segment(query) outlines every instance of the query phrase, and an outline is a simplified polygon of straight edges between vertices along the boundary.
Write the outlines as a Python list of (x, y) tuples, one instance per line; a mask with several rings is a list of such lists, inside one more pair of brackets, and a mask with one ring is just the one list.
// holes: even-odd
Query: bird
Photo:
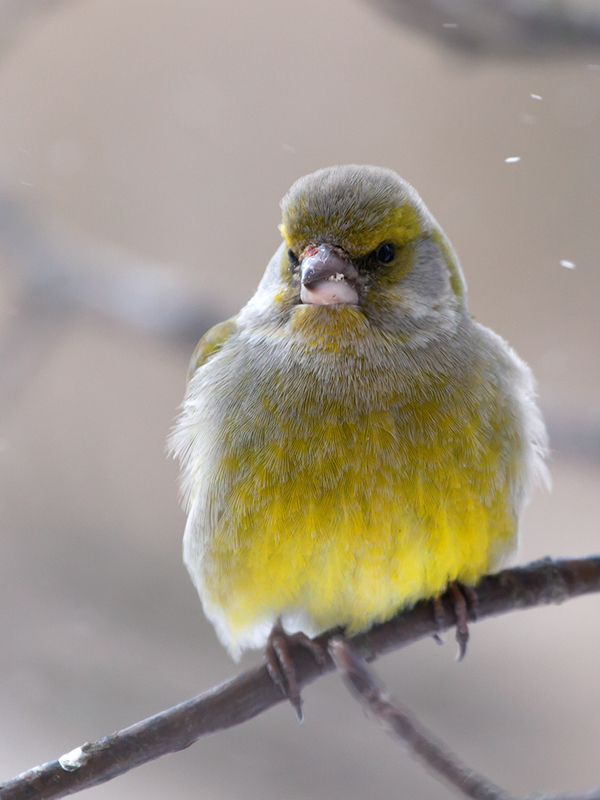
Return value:
[(256, 292), (236, 316), (211, 328), (198, 343), (191, 361), (185, 398), (170, 438), (170, 448), (180, 462), (182, 499), (188, 515), (184, 536), (184, 560), (207, 616), (221, 641), (236, 660), (244, 649), (264, 648), (268, 671), (301, 717), (301, 704), (291, 653), (296, 645), (308, 648), (320, 664), (324, 657), (313, 636), (337, 626), (349, 636), (386, 620), (422, 599), (438, 600), (449, 586), (457, 602), (457, 628), (462, 657), (468, 634), (465, 607), (476, 599), (471, 590), (484, 574), (498, 569), (515, 550), (520, 516), (536, 483), (546, 480), (547, 437), (529, 367), (499, 335), (475, 321), (469, 310), (465, 279), (452, 245), (413, 187), (392, 170), (365, 164), (323, 168), (294, 182), (282, 201), (281, 243), (268, 264)]

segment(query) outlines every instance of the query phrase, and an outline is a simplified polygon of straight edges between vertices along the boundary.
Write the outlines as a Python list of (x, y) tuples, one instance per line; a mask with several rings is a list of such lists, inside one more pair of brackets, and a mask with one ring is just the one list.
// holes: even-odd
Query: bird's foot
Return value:
[(444, 645), (443, 636), (443, 631), (445, 615), (443, 605), (440, 596), (433, 597), (433, 609), (435, 624), (436, 622), (437, 632), (433, 634), (433, 638), (437, 645)]
[(302, 702), (296, 679), (296, 674), (291, 652), (294, 647), (303, 647), (311, 653), (319, 666), (324, 666), (326, 659), (322, 647), (302, 632), (291, 634), (285, 632), (280, 618), (275, 624), (268, 638), (264, 654), (264, 661), (271, 679), (281, 690), (284, 696), (289, 699), (296, 712), (299, 722), (303, 720), (302, 707)]
[[(476, 621), (479, 601), (475, 589), (453, 580), (448, 587), (448, 593), (455, 616), (456, 622), (456, 640), (459, 646), (457, 661), (462, 661), (465, 657), (469, 635), (468, 620)], [(440, 596), (433, 599), (434, 615), (439, 632), (433, 635), (437, 643), (442, 644), (440, 633), (442, 631), (445, 618), (444, 608)]]

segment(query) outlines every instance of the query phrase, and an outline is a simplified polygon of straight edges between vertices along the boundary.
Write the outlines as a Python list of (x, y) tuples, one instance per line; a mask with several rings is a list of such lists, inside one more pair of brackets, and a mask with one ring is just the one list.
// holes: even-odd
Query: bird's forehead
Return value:
[(349, 172), (342, 167), (331, 170), (324, 170), (297, 181), (282, 201), (282, 217), (281, 232), (289, 247), (300, 253), (309, 244), (334, 242), (344, 247), (352, 257), (374, 250), (383, 240), (390, 238), (400, 244), (418, 238), (422, 233), (423, 215), (419, 198), (412, 196), (411, 187), (390, 171), (359, 171)]
[(322, 214), (300, 213), (283, 218), (280, 230), (289, 247), (300, 253), (310, 244), (334, 243), (343, 247), (350, 256), (356, 257), (372, 251), (384, 240), (392, 239), (400, 244), (417, 239), (421, 233), (421, 222), (417, 212), (409, 203), (397, 208), (386, 209), (385, 213), (377, 216), (367, 211), (363, 212), (329, 213)]

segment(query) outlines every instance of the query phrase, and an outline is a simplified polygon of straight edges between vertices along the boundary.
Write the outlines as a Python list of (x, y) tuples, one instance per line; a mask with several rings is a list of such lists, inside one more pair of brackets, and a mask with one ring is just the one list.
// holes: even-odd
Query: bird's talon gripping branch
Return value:
[[(462, 661), (465, 656), (469, 637), (468, 620), (476, 621), (479, 603), (477, 593), (472, 587), (453, 581), (448, 586), (448, 594), (456, 621), (456, 637), (459, 647), (457, 661)], [(445, 627), (446, 615), (441, 597), (437, 596), (432, 599), (434, 617), (438, 631), (432, 635), (434, 640), (437, 644), (443, 644), (442, 633)]]
[(456, 640), (459, 646), (457, 657), (458, 662), (462, 661), (466, 655), (467, 645), (469, 639), (468, 618), (470, 613), (472, 621), (475, 621), (477, 612), (478, 600), (475, 590), (456, 581), (449, 584), (448, 591), (454, 611), (456, 619)]
[(468, 609), (470, 613), (471, 621), (475, 622), (478, 618), (479, 604), (479, 598), (476, 591), (473, 587), (460, 584), (461, 588), (466, 598)]
[(305, 634), (301, 632), (290, 634), (286, 633), (282, 626), (281, 619), (278, 618), (268, 638), (264, 654), (264, 661), (271, 679), (281, 690), (284, 696), (289, 699), (294, 708), (299, 721), (303, 720), (302, 707), (302, 702), (296, 679), (296, 673), (291, 653), (293, 647), (303, 647), (311, 653), (317, 664), (321, 667), (325, 665), (325, 656), (322, 648)]
[(442, 602), (439, 596), (432, 599), (434, 617), (438, 631), (432, 635), (434, 640), (438, 645), (443, 645), (444, 641), (442, 636), (444, 619), (444, 611)]

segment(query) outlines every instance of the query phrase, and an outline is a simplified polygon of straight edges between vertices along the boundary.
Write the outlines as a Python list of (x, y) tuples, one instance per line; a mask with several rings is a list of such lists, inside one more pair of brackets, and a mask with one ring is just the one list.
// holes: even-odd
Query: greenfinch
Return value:
[(437, 598), (451, 585), (472, 586), (515, 548), (519, 517), (534, 484), (544, 476), (547, 442), (529, 368), (498, 335), (474, 321), (468, 309), (465, 282), (453, 247), (414, 189), (391, 169), (352, 165), (326, 168), (298, 180), (282, 200), (282, 242), (269, 263), (254, 296), (235, 317), (214, 327), (200, 340), (193, 356), (182, 411), (171, 436), (171, 448), (181, 461), (183, 496), (188, 515), (184, 538), (184, 561), (219, 637), (235, 658), (246, 648), (266, 647), (269, 670), (299, 710), (299, 697), (285, 642), (292, 635), (320, 656), (308, 637), (339, 625), (350, 635), (387, 619), (422, 598)]

